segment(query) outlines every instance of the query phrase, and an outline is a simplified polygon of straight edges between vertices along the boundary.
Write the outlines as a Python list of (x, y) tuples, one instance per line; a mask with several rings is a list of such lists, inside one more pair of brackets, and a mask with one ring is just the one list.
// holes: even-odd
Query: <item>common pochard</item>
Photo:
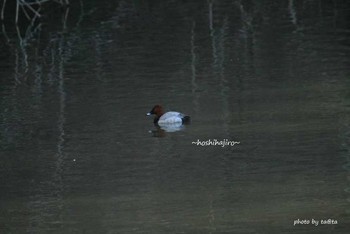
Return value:
[(149, 115), (147, 116), (155, 114), (154, 123), (160, 125), (177, 124), (175, 125), (182, 124), (186, 124), (190, 122), (190, 116), (188, 116), (179, 112), (172, 111), (164, 113), (164, 111), (161, 105), (155, 105), (149, 113), (146, 114)]

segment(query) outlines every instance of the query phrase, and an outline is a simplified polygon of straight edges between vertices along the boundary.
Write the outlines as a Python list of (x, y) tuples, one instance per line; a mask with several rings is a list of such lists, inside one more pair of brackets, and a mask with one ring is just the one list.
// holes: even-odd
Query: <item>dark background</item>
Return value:
[[(15, 21), (15, 1), (7, 2), (0, 40), (0, 233), (349, 233), (349, 164), (349, 129), (350, 1), (340, 1), (92, 1), (74, 1), (68, 6), (52, 3), (44, 3), (40, 9), (32, 5), (42, 16), (36, 19), (27, 7), (28, 18), (21, 7), (17, 25)], [(181, 111), (191, 116), (192, 124), (179, 131), (168, 132), (153, 125), (153, 121), (144, 114), (159, 102), (168, 110)], [(240, 145), (221, 147), (192, 145), (196, 140), (205, 141), (211, 139), (241, 141)], [(293, 225), (295, 219), (337, 219), (337, 225)]]

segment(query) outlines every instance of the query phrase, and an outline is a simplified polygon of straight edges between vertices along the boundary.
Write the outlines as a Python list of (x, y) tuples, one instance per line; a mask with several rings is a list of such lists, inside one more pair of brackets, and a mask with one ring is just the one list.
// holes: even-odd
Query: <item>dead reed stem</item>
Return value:
[[(39, 0), (27, 2), (26, 0), (16, 0), (15, 21), (16, 24), (18, 24), (19, 14), (20, 14), (20, 10), (23, 11), (24, 15), (30, 20), (30, 17), (27, 10), (30, 10), (35, 16), (35, 18), (39, 17), (40, 19), (41, 15), (39, 12), (41, 8), (42, 4), (43, 4), (50, 1), (60, 3), (58, 4), (65, 5), (69, 5), (69, 0)], [(5, 10), (7, 2), (7, 0), (3, 0), (2, 2), (1, 17), (1, 21), (4, 21), (5, 15)], [(36, 10), (31, 6), (34, 5), (35, 5), (39, 7), (38, 10)]]

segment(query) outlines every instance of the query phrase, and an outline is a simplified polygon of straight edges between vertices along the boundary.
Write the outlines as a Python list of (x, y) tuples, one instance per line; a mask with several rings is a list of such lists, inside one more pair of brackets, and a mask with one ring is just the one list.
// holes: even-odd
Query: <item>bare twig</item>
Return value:
[(6, 31), (5, 26), (2, 22), (2, 32), (7, 41), (7, 43), (10, 42), (9, 36), (8, 38)]
[(18, 15), (19, 7), (19, 3), (20, 2), (16, 1), (16, 15), (15, 19), (16, 25), (18, 22)]
[[(24, 5), (30, 9), (33, 13), (39, 17), (41, 17), (41, 16), (36, 10), (32, 8), (31, 4), (28, 3), (23, 0), (18, 0), (17, 3), (19, 1)], [(40, 6), (40, 3), (39, 4)]]
[[(16, 7), (15, 20), (16, 24), (18, 23), (19, 15), (19, 6), (21, 6), (21, 8), (25, 15), (28, 19), (30, 18), (25, 8), (27, 8), (34, 13), (37, 17), (41, 17), (39, 10), (35, 10), (32, 6), (33, 5), (39, 5), (39, 7), (44, 3), (51, 1), (56, 2), (62, 5), (70, 5), (69, 0), (39, 0), (31, 1), (27, 2), (26, 0), (15, 0), (16, 2)], [(5, 15), (4, 17), (7, 0), (3, 0), (3, 2), (1, 10), (1, 19), (3, 22)]]
[(30, 20), (30, 17), (25, 8), (22, 4), (21, 7), (21, 8), (28, 20)]
[(64, 16), (62, 22), (63, 20), (63, 30), (67, 29), (66, 28), (66, 23), (68, 18), (69, 12), (69, 8), (66, 8)]
[(5, 11), (6, 1), (8, 0), (4, 0), (3, 3), (1, 14), (1, 19), (4, 20), (4, 9)]

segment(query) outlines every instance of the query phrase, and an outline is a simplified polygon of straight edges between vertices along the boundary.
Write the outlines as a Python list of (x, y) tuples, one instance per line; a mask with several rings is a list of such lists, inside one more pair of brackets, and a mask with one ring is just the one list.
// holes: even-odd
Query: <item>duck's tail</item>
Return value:
[(192, 121), (191, 120), (190, 116), (184, 116), (182, 119), (182, 123), (184, 124), (188, 124)]

